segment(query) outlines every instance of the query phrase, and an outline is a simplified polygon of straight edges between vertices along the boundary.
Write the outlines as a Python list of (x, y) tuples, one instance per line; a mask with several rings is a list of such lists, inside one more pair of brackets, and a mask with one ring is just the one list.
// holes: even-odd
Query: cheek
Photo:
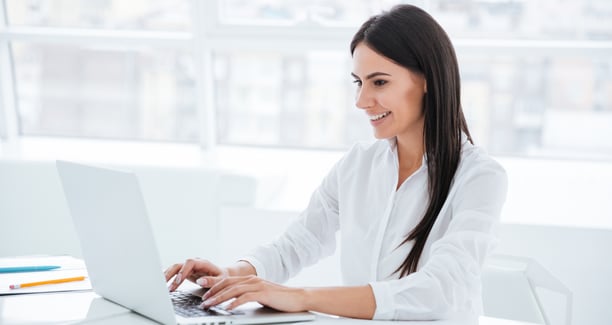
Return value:
[(404, 95), (405, 105), (409, 107), (416, 112), (422, 113), (423, 108), (424, 92), (420, 90), (416, 89), (412, 89), (412, 90), (406, 92), (405, 97)]
[(396, 113), (415, 115), (415, 114), (422, 115), (422, 112), (424, 92), (414, 88), (401, 90), (399, 89), (388, 88), (383, 91), (377, 93), (374, 97), (375, 101), (383, 108), (389, 110), (398, 112)]
[(401, 92), (391, 88), (384, 89), (386, 90), (378, 92), (376, 96), (376, 100), (381, 107), (385, 109), (395, 111), (402, 108), (405, 104), (406, 100), (404, 96), (403, 97)]

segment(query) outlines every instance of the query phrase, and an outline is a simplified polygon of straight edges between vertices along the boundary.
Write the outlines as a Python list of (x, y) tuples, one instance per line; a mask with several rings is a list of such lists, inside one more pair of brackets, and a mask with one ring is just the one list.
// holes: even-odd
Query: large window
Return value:
[[(362, 112), (354, 108), (348, 42), (360, 23), (372, 14), (388, 8), (398, 1), (291, 1), (251, 0), (203, 1), (119, 1), (51, 0), (41, 1), (3, 0), (6, 17), (0, 31), (0, 46), (10, 53), (10, 69), (0, 73), (11, 75), (14, 107), (4, 104), (0, 110), (16, 110), (18, 136), (38, 135), (176, 141), (197, 143), (283, 147), (341, 149), (358, 140), (371, 138), (371, 131)], [(445, 27), (456, 46), (462, 76), (463, 106), (476, 141), (492, 153), (507, 155), (612, 159), (612, 90), (612, 2), (601, 0), (568, 1), (546, 0), (522, 1), (511, 0), (407, 0), (426, 9)]]
[(192, 29), (189, 2), (185, 1), (50, 1), (18, 1), (6, 0), (6, 9), (9, 35), (14, 35), (10, 44), (20, 135), (62, 136), (146, 140), (198, 141), (199, 128), (196, 107), (194, 56), (186, 40), (184, 47), (176, 44), (186, 38), (180, 32), (187, 33)]
[(19, 82), (17, 90), (21, 133), (33, 135), (48, 135), (161, 140), (196, 141), (198, 132), (195, 115), (193, 66), (191, 54), (163, 49), (126, 50), (119, 47), (82, 46), (20, 42), (14, 42), (13, 49), (16, 78)]
[(362, 113), (353, 108), (353, 85), (348, 80), (347, 72), (350, 68), (346, 53), (335, 51), (301, 51), (259, 52), (225, 51), (215, 53), (215, 79), (218, 140), (222, 143), (251, 144), (258, 145), (292, 147), (338, 148), (351, 143), (370, 133), (370, 128)]

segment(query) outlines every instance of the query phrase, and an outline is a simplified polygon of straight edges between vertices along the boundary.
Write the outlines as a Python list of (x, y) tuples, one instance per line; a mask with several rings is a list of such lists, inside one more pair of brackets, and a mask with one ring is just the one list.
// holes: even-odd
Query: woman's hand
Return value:
[(266, 306), (279, 310), (289, 312), (295, 312), (308, 310), (305, 303), (305, 298), (306, 290), (299, 288), (292, 288), (279, 285), (262, 279), (253, 275), (246, 276), (218, 277), (206, 277), (206, 285), (202, 286), (211, 288), (201, 297), (204, 301), (203, 306), (206, 308), (217, 305), (233, 298), (236, 298), (225, 308), (229, 310), (233, 309), (245, 303), (254, 301)]
[(343, 287), (293, 288), (280, 285), (258, 278), (251, 270), (252, 266), (244, 261), (241, 270), (247, 273), (234, 273), (235, 268), (229, 268), (229, 276), (204, 276), (197, 281), (201, 286), (209, 289), (202, 297), (203, 302), (202, 307), (206, 308), (218, 305), (233, 299), (223, 308), (230, 310), (248, 302), (256, 302), (275, 309), (287, 312), (314, 311), (346, 317), (366, 319), (372, 319), (376, 309), (376, 302), (373, 291), (369, 284), (359, 286)]
[(178, 263), (171, 266), (164, 271), (166, 281), (169, 281), (174, 276), (174, 280), (169, 284), (169, 290), (172, 291), (176, 290), (185, 279), (186, 279), (199, 284), (203, 281), (197, 281), (204, 276), (208, 279), (220, 279), (229, 276), (229, 271), (225, 268), (221, 268), (206, 260), (195, 258), (186, 260), (184, 263)]

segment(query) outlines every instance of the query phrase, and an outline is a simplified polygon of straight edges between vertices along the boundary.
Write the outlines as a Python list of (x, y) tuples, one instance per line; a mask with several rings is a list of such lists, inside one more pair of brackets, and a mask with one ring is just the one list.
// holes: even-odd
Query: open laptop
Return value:
[[(293, 313), (286, 313), (263, 307), (257, 303), (232, 313), (221, 309), (211, 310), (203, 310), (197, 306), (202, 300), (196, 295), (180, 301), (169, 294), (162, 271), (162, 267), (148, 218), (144, 201), (136, 175), (132, 173), (90, 166), (70, 162), (56, 161), (60, 178), (81, 246), (83, 256), (94, 291), (101, 296), (148, 318), (164, 324), (255, 324), (305, 321), (315, 319), (315, 315), (309, 312)], [(179, 308), (178, 304), (187, 305)]]

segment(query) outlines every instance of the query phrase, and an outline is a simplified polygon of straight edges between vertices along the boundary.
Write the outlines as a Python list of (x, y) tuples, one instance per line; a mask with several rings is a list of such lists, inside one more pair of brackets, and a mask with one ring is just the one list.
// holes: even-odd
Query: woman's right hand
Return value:
[(164, 271), (165, 278), (167, 282), (174, 277), (174, 280), (169, 285), (169, 291), (173, 291), (180, 286), (185, 279), (187, 279), (193, 282), (201, 285), (197, 280), (203, 277), (218, 277), (223, 278), (229, 276), (229, 271), (225, 268), (219, 267), (207, 260), (196, 258), (188, 259), (183, 263), (178, 263), (171, 266)]

